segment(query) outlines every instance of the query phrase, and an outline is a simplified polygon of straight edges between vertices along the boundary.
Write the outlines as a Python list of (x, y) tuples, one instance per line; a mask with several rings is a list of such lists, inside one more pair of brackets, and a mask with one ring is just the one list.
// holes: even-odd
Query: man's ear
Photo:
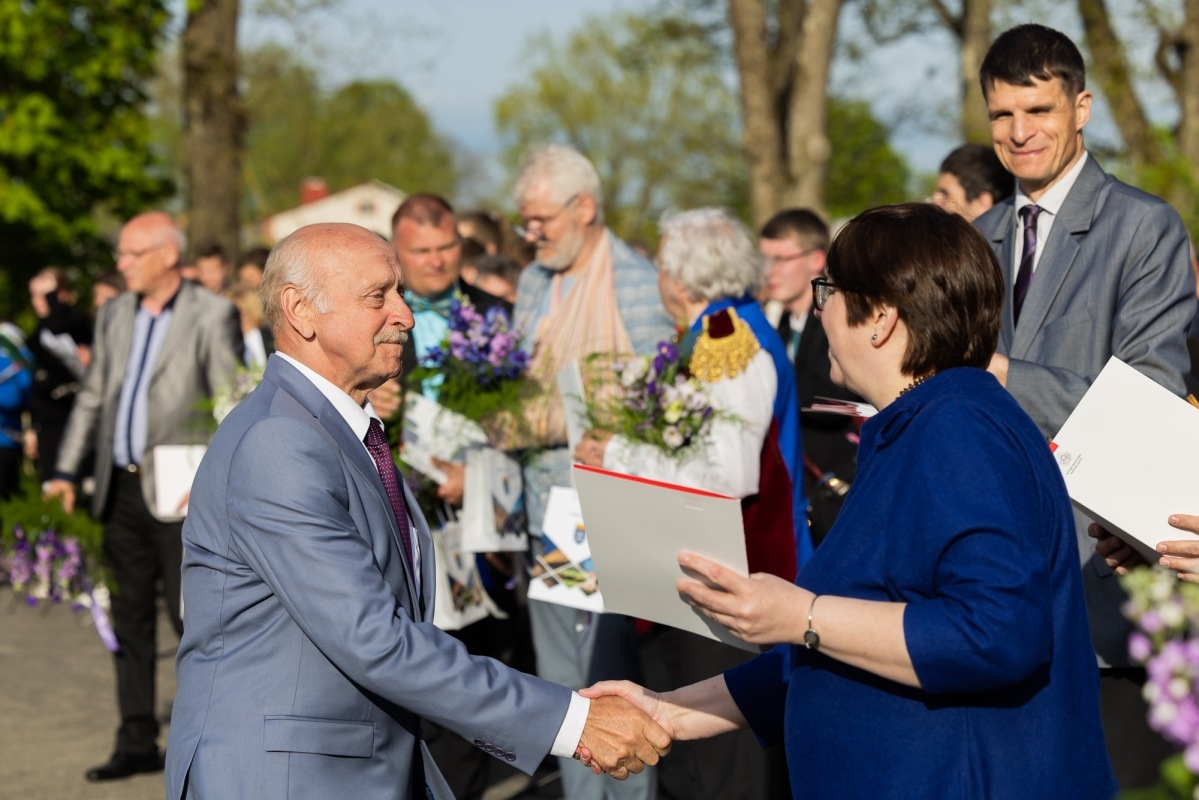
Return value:
[(575, 202), (579, 221), (584, 225), (591, 225), (595, 223), (598, 217), (598, 207), (594, 198), (589, 193), (581, 192)]
[(287, 324), (291, 327), (304, 339), (312, 339), (315, 329), (313, 322), (315, 311), (308, 299), (299, 288), (291, 284), (287, 284), (283, 288), (280, 295), (281, 309)]

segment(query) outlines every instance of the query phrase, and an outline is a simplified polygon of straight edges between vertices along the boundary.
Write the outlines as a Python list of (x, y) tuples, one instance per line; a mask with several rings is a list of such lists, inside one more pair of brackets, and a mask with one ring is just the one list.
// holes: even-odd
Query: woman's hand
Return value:
[(679, 564), (700, 577), (705, 583), (689, 579), (680, 580), (676, 587), (689, 603), (749, 644), (801, 643), (806, 626), (806, 609), (812, 598), (812, 593), (776, 576), (766, 573), (757, 573), (744, 577), (715, 562), (692, 553), (683, 552), (678, 559)]
[(589, 466), (602, 468), (604, 456), (609, 441), (613, 434), (609, 432), (594, 430), (589, 430), (584, 434), (583, 438), (576, 447), (574, 453), (574, 458), (576, 462)]
[[(1177, 571), (1179, 579), (1190, 582), (1199, 582), (1199, 537), (1158, 543), (1157, 550), (1161, 555), (1159, 562), (1161, 566)], [(1176, 514), (1169, 516), (1168, 521), (1171, 526), (1192, 533), (1199, 534), (1199, 516)]]

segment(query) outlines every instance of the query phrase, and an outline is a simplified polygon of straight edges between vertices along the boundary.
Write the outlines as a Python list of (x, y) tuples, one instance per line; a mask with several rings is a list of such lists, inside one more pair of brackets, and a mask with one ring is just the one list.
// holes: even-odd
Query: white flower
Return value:
[(674, 426), (682, 419), (684, 407), (681, 401), (675, 400), (667, 404), (664, 411), (664, 419), (669, 425)]
[(644, 357), (633, 358), (624, 369), (621, 375), (621, 383), (626, 388), (631, 387), (640, 380), (647, 374), (649, 366), (649, 359)]
[(684, 441), (683, 436), (677, 427), (673, 425), (668, 425), (663, 431), (663, 440), (666, 445), (672, 449), (678, 449), (683, 445)]

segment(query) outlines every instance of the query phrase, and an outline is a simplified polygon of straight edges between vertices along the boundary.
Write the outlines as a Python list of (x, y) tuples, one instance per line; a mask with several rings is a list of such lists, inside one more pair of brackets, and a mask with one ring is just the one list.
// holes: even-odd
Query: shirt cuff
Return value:
[(574, 756), (580, 741), (590, 709), (590, 699), (583, 697), (576, 692), (572, 692), (569, 707), (552, 746), (550, 754), (554, 756), (569, 758)]

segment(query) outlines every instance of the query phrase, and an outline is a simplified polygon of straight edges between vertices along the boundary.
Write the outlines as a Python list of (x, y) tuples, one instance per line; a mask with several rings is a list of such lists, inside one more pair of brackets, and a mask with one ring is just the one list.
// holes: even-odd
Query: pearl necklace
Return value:
[(898, 396), (902, 396), (919, 385), (923, 383), (936, 374), (935, 372), (929, 374), (914, 380), (899, 392)]

